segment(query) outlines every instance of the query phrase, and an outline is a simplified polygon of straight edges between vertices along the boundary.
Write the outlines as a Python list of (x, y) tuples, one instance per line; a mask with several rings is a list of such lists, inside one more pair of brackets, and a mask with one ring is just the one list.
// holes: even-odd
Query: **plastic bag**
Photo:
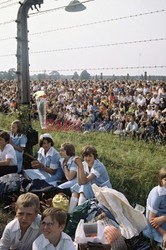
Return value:
[[(94, 237), (86, 236), (85, 229), (84, 225), (86, 224), (86, 228), (88, 225), (88, 223), (86, 223), (84, 224), (84, 220), (81, 219), (77, 227), (75, 234), (75, 241), (77, 244), (81, 244), (89, 242), (92, 242), (106, 244), (106, 241), (104, 231), (104, 224), (99, 219), (96, 224), (96, 231), (94, 230)], [(90, 223), (89, 226), (90, 228), (90, 225), (95, 225), (95, 224)], [(93, 232), (91, 232), (91, 236), (93, 233)]]

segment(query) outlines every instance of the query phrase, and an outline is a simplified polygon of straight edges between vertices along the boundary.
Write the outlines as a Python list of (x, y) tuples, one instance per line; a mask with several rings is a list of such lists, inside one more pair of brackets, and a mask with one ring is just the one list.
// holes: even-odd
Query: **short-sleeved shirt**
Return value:
[[(11, 133), (10, 136), (11, 139), (13, 143), (17, 146), (24, 148), (26, 147), (27, 139), (27, 137), (26, 136), (22, 134), (18, 135), (19, 134), (15, 135)], [(17, 160), (18, 173), (19, 172), (20, 172), (22, 168), (23, 158), (23, 151), (21, 152), (15, 149)]]
[[(77, 172), (77, 166), (74, 161), (74, 156), (70, 157), (66, 165), (67, 165), (67, 168), (68, 170)], [(64, 161), (64, 158), (61, 158), (60, 161), (61, 166), (64, 172), (64, 163), (63, 165)]]
[[(148, 196), (146, 210), (146, 214), (147, 220), (149, 217), (149, 213), (151, 212), (155, 214), (157, 215), (155, 216), (161, 216), (166, 214), (166, 187), (156, 186), (150, 192)], [(152, 239), (153, 239), (157, 242), (162, 243), (163, 239), (162, 235), (153, 227), (152, 227), (149, 222), (147, 226), (143, 231), (144, 235)], [(161, 226), (165, 231), (166, 229), (166, 222), (164, 222)]]
[(0, 150), (0, 159), (1, 161), (9, 159), (11, 159), (9, 166), (16, 166), (17, 164), (17, 160), (15, 151), (12, 145), (10, 144), (6, 144), (3, 150), (4, 151)]
[(152, 212), (158, 216), (160, 216), (166, 214), (166, 187), (156, 186), (150, 192), (148, 196), (147, 203), (147, 212), (151, 211)]
[(20, 225), (17, 218), (8, 223), (4, 230), (2, 237), (0, 241), (0, 250), (18, 249), (21, 250), (32, 250), (32, 244), (37, 237), (39, 236), (40, 232), (40, 225), (41, 217), (42, 216), (38, 215), (33, 223), (29, 227), (24, 235), (20, 241), (21, 235)]
[(97, 159), (94, 162), (94, 163), (92, 167), (89, 172), (88, 164), (84, 161), (83, 163), (84, 169), (84, 173), (85, 171), (86, 175), (92, 174), (96, 176), (97, 177), (91, 180), (91, 184), (95, 183), (96, 185), (101, 187), (104, 186), (111, 187), (110, 179), (109, 178), (108, 173), (104, 165)]
[(56, 169), (60, 166), (59, 165), (60, 156), (58, 152), (55, 148), (51, 147), (45, 155), (44, 150), (45, 149), (41, 147), (38, 152), (38, 161), (46, 166), (50, 167), (52, 169)]
[(43, 234), (42, 234), (34, 241), (33, 245), (32, 250), (76, 250), (76, 249), (73, 242), (72, 241), (70, 237), (66, 233), (62, 232), (60, 241), (59, 242), (57, 246), (56, 247), (52, 244), (50, 243), (48, 239), (47, 240)]

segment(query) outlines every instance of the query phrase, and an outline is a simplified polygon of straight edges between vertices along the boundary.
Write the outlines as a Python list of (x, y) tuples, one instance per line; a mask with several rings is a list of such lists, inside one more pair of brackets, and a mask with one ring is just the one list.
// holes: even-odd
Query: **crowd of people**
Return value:
[[(46, 114), (46, 127), (47, 131), (51, 130), (55, 130), (100, 131), (111, 131), (117, 134), (124, 135), (132, 134), (132, 136), (146, 141), (151, 140), (164, 142), (166, 139), (166, 89), (164, 81), (146, 81), (140, 80), (134, 81), (126, 80), (122, 81), (102, 80), (55, 80), (57, 81), (50, 80), (48, 81), (30, 81), (31, 105), (31, 115), (34, 120), (38, 117), (37, 107), (34, 94), (38, 91), (41, 90), (45, 92), (47, 101)], [(0, 86), (0, 111), (8, 114), (12, 112), (15, 112), (18, 106), (17, 95), (17, 83), (14, 81), (1, 81)]]

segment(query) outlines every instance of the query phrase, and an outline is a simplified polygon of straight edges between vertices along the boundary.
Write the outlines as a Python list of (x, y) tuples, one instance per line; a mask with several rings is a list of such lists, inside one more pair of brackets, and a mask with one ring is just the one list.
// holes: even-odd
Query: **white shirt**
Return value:
[(17, 164), (16, 152), (15, 151), (12, 145), (10, 144), (6, 144), (3, 150), (4, 151), (0, 150), (0, 161), (5, 161), (3, 160), (11, 159), (9, 166), (16, 166)]
[(73, 242), (72, 241), (70, 237), (66, 233), (62, 232), (60, 241), (59, 242), (57, 246), (56, 247), (52, 244), (50, 243), (48, 239), (47, 240), (43, 234), (41, 234), (34, 242), (32, 248), (32, 250), (76, 250), (76, 249)]
[(10, 250), (8, 249), (15, 250), (17, 249), (22, 250), (32, 250), (32, 244), (35, 239), (39, 236), (40, 232), (40, 225), (41, 217), (42, 216), (38, 215), (35, 220), (30, 226), (20, 241), (21, 234), (20, 225), (18, 219), (16, 218), (7, 224), (7, 225), (4, 230), (2, 237), (0, 241), (0, 250)]

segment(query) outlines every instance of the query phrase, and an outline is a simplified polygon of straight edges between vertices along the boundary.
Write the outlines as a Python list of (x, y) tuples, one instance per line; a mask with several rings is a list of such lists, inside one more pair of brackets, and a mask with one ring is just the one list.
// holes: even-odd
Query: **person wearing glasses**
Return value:
[(33, 242), (32, 250), (74, 250), (76, 249), (72, 240), (67, 234), (62, 231), (64, 230), (66, 223), (67, 217), (67, 213), (60, 209), (54, 208), (55, 207), (50, 207), (45, 210), (42, 215), (41, 230), (42, 234)]

